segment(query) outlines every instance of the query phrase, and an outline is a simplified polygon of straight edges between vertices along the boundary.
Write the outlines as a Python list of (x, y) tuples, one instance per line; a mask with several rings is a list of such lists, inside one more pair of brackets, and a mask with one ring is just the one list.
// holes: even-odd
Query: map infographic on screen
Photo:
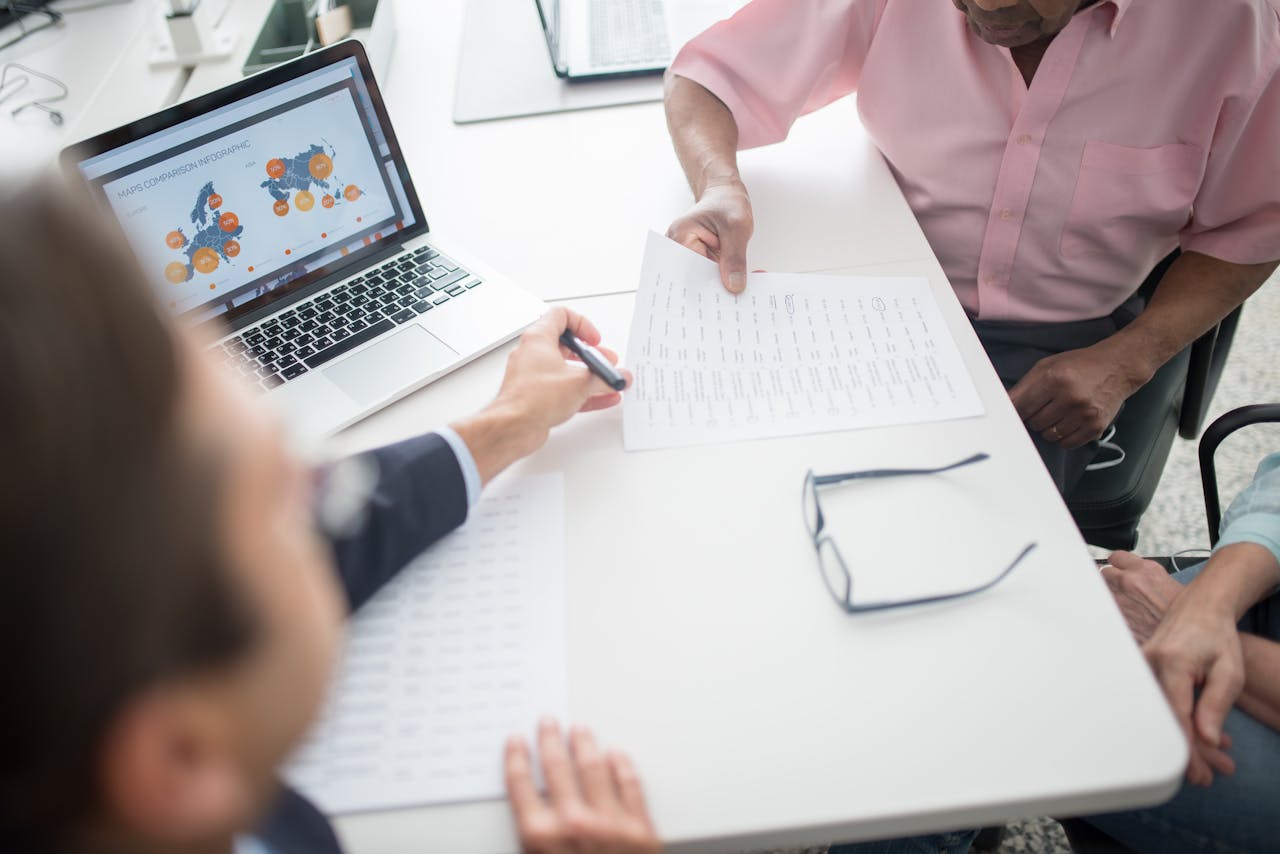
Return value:
[(231, 305), (250, 300), (302, 273), (322, 259), (337, 258), (403, 227), (402, 195), (392, 188), (373, 132), (361, 108), (353, 84), (344, 81), (228, 125), (210, 135), (147, 158), (123, 174), (108, 176), (101, 186), (144, 266), (159, 284), (162, 297), (179, 314), (211, 303)]

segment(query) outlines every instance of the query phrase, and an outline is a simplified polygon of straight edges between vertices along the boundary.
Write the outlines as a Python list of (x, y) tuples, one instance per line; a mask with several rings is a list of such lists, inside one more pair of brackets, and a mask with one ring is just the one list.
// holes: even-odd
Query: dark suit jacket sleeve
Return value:
[(366, 519), (358, 531), (331, 541), (338, 571), (352, 611), (356, 610), (410, 561), (429, 546), (462, 524), (468, 512), (466, 486), (460, 463), (446, 441), (437, 434), (429, 434), (370, 452), (377, 462), (379, 478), (372, 494)]

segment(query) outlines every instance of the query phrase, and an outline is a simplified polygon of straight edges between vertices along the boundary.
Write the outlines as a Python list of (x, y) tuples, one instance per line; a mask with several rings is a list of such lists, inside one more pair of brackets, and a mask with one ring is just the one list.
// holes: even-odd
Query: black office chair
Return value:
[[(1205, 430), (1198, 449), (1200, 471), (1210, 543), (1215, 546), (1220, 539), (1221, 507), (1216, 473), (1215, 456), (1219, 447), (1227, 437), (1247, 426), (1263, 423), (1280, 423), (1280, 403), (1245, 406), (1232, 410), (1219, 417)], [(1061, 823), (1068, 837), (1073, 852), (1080, 854), (1134, 854), (1131, 850), (1096, 828), (1078, 819), (1063, 819)], [(1152, 558), (1169, 568), (1174, 564), (1170, 558)]]
[[(1216, 326), (1158, 370), (1152, 380), (1127, 401), (1115, 424), (1115, 441), (1125, 449), (1125, 460), (1114, 467), (1087, 472), (1065, 500), (1086, 542), (1107, 549), (1135, 549), (1139, 520), (1151, 503), (1176, 433), (1189, 440), (1196, 438), (1217, 386), (1243, 309), (1239, 306)], [(1148, 300), (1166, 271), (1180, 253), (1177, 249), (1158, 264), (1137, 292)]]

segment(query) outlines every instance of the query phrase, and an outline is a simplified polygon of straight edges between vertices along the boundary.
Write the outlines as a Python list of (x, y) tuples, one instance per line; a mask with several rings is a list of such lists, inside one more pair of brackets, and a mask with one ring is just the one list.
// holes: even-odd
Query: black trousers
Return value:
[[(1012, 388), (1039, 361), (1049, 356), (1094, 345), (1123, 328), (1142, 311), (1145, 302), (1136, 295), (1109, 316), (1095, 319), (1056, 324), (991, 322), (971, 319), (972, 325), (1006, 390)], [(1059, 490), (1064, 496), (1070, 493), (1098, 453), (1098, 442), (1093, 442), (1074, 450), (1066, 450), (1060, 444), (1048, 441), (1039, 434), (1029, 431), (1029, 435)]]

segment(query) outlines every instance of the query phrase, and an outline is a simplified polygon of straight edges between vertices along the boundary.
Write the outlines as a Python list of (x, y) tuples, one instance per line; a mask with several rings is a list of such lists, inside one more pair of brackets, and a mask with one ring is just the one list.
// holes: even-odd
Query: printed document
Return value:
[(356, 614), (351, 624), (342, 671), (320, 721), (286, 773), (289, 780), (328, 814), (503, 797), (502, 760), (504, 742), (511, 733), (531, 736), (541, 716), (567, 717), (564, 575), (563, 474), (555, 473), (498, 482), (473, 510), (467, 523), (416, 559)]
[(749, 274), (745, 294), (734, 296), (723, 289), (716, 263), (653, 232), (647, 243), (626, 358), (636, 380), (624, 400), (624, 445), (629, 451), (963, 418), (983, 414), (982, 404), (925, 278), (832, 276), (817, 274)]

